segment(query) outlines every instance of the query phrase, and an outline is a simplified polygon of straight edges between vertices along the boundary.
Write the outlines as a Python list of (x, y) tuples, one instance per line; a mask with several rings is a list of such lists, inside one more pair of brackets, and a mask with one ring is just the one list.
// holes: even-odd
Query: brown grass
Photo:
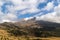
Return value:
[(45, 38), (41, 38), (39, 37), (40, 38), (36, 37), (31, 37), (19, 36), (21, 37), (10, 36), (10, 34), (5, 30), (0, 30), (0, 40), (60, 40), (60, 37), (55, 37)]

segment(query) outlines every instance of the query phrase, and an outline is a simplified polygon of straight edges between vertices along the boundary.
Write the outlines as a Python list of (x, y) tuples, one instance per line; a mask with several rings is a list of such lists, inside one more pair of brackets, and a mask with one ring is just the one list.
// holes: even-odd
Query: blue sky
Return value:
[[(56, 16), (58, 19), (57, 21), (59, 21), (59, 17), (57, 16), (59, 14), (60, 17), (60, 14), (59, 14), (60, 12), (59, 13), (60, 9), (59, 9), (60, 8), (60, 0), (0, 0), (0, 22), (8, 21), (9, 22), (9, 21), (16, 21), (22, 18), (30, 18), (30, 17), (36, 17), (37, 18), (37, 20), (44, 20), (46, 18), (46, 20), (51, 19), (50, 21), (56, 21)], [(54, 18), (55, 20), (52, 20)], [(57, 11), (57, 10), (59, 10)], [(50, 15), (48, 16), (48, 15)], [(50, 16), (50, 17), (49, 17)]]

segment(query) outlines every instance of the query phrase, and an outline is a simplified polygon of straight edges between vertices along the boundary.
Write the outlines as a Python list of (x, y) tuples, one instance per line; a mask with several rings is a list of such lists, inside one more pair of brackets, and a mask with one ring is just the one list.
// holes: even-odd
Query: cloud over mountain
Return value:
[[(56, 19), (56, 16), (57, 16), (57, 18), (59, 20), (59, 16), (57, 16), (57, 15), (59, 15), (60, 12), (60, 9), (59, 9), (60, 7), (59, 5), (60, 5), (60, 1), (59, 0), (51, 0), (49, 1), (49, 0), (0, 0), (0, 24), (1, 22), (8, 21), (9, 23), (10, 21), (17, 21), (19, 19), (24, 17), (24, 18), (27, 17), (28, 18), (28, 16), (26, 16), (26, 14), (31, 14), (31, 15), (29, 15), (29, 17), (39, 16), (38, 15), (41, 16), (40, 19), (41, 19), (41, 17), (43, 17), (42, 19), (45, 19), (46, 18), (46, 20), (49, 19), (54, 21), (53, 18), (55, 18)], [(43, 6), (42, 4), (44, 4)], [(41, 7), (39, 5), (41, 5)], [(23, 15), (22, 17), (21, 15)], [(51, 17), (52, 19), (50, 19)], [(33, 16), (30, 16), (33, 15)], [(58, 5), (56, 6), (56, 5)], [(40, 8), (42, 8), (40, 9)], [(45, 15), (47, 15), (45, 16)], [(40, 8), (39, 8), (40, 7)], [(36, 15), (35, 14), (36, 14)], [(54, 15), (53, 14), (54, 14)], [(56, 15), (55, 15), (56, 14)], [(48, 15), (49, 15), (49, 16)], [(53, 15), (53, 16), (52, 16)], [(48, 17), (47, 16), (48, 16)]]
[(37, 9), (37, 6), (39, 3), (46, 2), (45, 0), (0, 0), (0, 16), (1, 14), (0, 18), (1, 20), (0, 21), (3, 22), (3, 20), (8, 20), (12, 21), (13, 19), (13, 21), (18, 18), (18, 15), (29, 13), (34, 13), (39, 11), (41, 10)]
[(37, 16), (37, 20), (42, 20), (54, 22), (60, 23), (60, 3), (58, 6), (54, 7), (54, 12), (49, 13), (45, 15), (38, 17)]

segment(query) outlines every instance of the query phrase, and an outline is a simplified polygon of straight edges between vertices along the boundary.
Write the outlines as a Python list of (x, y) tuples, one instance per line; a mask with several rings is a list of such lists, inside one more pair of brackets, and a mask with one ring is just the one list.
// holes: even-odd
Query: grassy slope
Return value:
[(12, 36), (5, 30), (0, 29), (0, 40), (38, 40), (36, 39), (42, 40), (40, 39), (45, 40), (60, 40), (60, 37), (56, 37), (44, 38), (33, 37), (29, 37), (21, 36), (18, 37)]
[[(17, 26), (10, 23), (5, 23), (0, 25), (0, 40), (35, 40), (35, 39), (38, 40), (38, 39), (41, 40), (42, 39), (42, 40), (60, 40), (60, 37), (38, 38), (37, 37), (26, 37), (26, 36), (18, 36), (17, 38), (16, 36), (13, 35), (10, 35), (10, 33), (7, 32), (7, 30), (9, 30), (12, 29), (15, 30), (15, 29), (19, 29), (19, 26), (16, 27)], [(36, 24), (32, 23), (32, 26), (31, 27), (33, 26), (35, 27)], [(30, 26), (31, 23), (30, 22), (28, 22), (29, 25), (26, 24), (28, 26)], [(24, 32), (26, 29), (24, 29), (24, 30), (22, 29)], [(32, 29), (30, 29), (30, 32)], [(25, 26), (25, 25), (24, 25)], [(40, 26), (40, 25), (39, 26)], [(20, 29), (21, 30), (21, 29)], [(60, 32), (60, 31), (59, 32)]]

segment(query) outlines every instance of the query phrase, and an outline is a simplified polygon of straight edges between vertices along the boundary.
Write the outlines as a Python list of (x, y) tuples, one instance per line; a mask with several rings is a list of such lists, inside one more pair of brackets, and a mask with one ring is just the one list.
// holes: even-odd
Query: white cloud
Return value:
[(17, 21), (6, 20), (2, 20), (2, 22), (0, 23), (7, 22), (13, 22), (13, 23)]
[[(25, 11), (27, 13), (28, 12), (32, 12), (32, 13), (38, 11), (37, 6), (36, 8), (37, 2), (37, 0), (24, 0), (26, 1), (18, 0), (11, 0), (15, 6), (14, 7), (15, 10), (21, 10), (26, 9), (27, 7), (27, 11), (24, 10), (24, 11), (22, 11), (22, 14), (25, 14), (23, 13)], [(35, 11), (35, 10), (36, 10), (37, 11)]]
[(40, 0), (38, 2), (40, 3), (44, 3), (48, 1), (49, 0)]
[[(15, 13), (19, 10), (22, 10), (22, 12), (20, 12), (20, 15), (23, 14), (30, 13), (35, 13), (40, 11), (42, 11), (37, 8), (38, 4), (43, 3), (48, 1), (46, 0), (23, 0), (25, 1), (21, 0), (6, 0), (4, 1), (0, 0), (0, 22), (6, 22), (4, 21), (8, 22), (12, 22), (17, 20), (18, 16), (16, 15), (19, 15), (19, 14)], [(47, 5), (41, 10), (45, 10), (50, 11), (52, 9), (54, 9), (54, 12), (50, 13), (47, 14), (40, 17), (38, 15), (42, 15), (43, 12), (39, 14), (35, 15), (36, 16), (37, 16), (37, 19), (40, 20), (44, 20), (49, 21), (56, 22), (60, 23), (60, 3), (58, 6), (54, 7), (54, 2), (52, 1), (53, 2), (48, 2)], [(8, 3), (6, 2), (10, 2), (14, 5), (6, 5), (6, 7), (9, 12), (7, 13), (6, 14), (1, 11), (2, 10), (1, 6), (5, 3)], [(33, 18), (34, 16), (32, 17), (24, 19), (27, 20)], [(60, 2), (59, 0), (57, 0), (58, 2), (59, 4)]]
[(17, 17), (15, 14), (9, 13), (4, 16), (6, 20), (7, 19), (12, 19)]
[(34, 17), (28, 17), (23, 19), (26, 21), (32, 19)]
[(54, 7), (54, 12), (50, 13), (47, 14), (39, 17), (40, 16), (37, 16), (37, 20), (43, 20), (47, 21), (60, 23), (60, 3), (58, 6)]
[[(12, 10), (9, 10), (10, 11), (10, 13), (7, 13), (6, 14), (2, 12), (2, 6), (6, 3), (3, 0), (0, 0), (0, 23), (7, 21), (6, 22), (12, 22), (15, 21), (17, 18), (16, 14), (13, 13)], [(8, 9), (12, 9), (12, 7), (7, 5), (6, 7), (8, 11)], [(10, 8), (9, 7), (10, 7)]]
[(60, 17), (56, 15), (58, 14), (55, 12), (51, 13), (49, 13), (40, 17), (37, 17), (37, 20), (42, 20), (46, 21), (55, 22), (60, 23)]
[(0, 5), (1, 7), (4, 3), (2, 0), (0, 0)]
[(57, 1), (60, 5), (60, 0), (58, 0)]
[(2, 15), (0, 19), (2, 19), (0, 21), (2, 22), (6, 22), (4, 21), (8, 22), (12, 22), (17, 20), (17, 16), (14, 14), (10, 14), (12, 13), (8, 14), (10, 13), (3, 15)]
[[(13, 8), (12, 11), (15, 12), (18, 10), (22, 10), (24, 11), (20, 12), (20, 14), (33, 13), (40, 11), (37, 7), (39, 3), (47, 2), (47, 0), (23, 0), (25, 1), (21, 0), (8, 0), (11, 1), (14, 5), (14, 6), (10, 8)], [(23, 10), (26, 9), (28, 10)]]
[(45, 10), (49, 11), (54, 8), (54, 2), (52, 1), (53, 2), (48, 2), (47, 5), (42, 9)]
[(60, 4), (54, 8), (54, 10), (55, 12), (60, 13)]
[[(32, 13), (34, 13), (40, 11), (37, 7), (39, 3), (47, 2), (47, 0), (23, 0), (25, 1), (21, 0), (0, 0), (0, 23), (1, 22), (7, 21), (7, 22), (16, 20), (18, 16), (16, 16), (20, 14), (18, 14), (17, 13), (18, 10), (23, 10), (23, 11), (19, 13), (21, 14)], [(2, 8), (1, 7), (5, 5), (3, 4), (11, 2), (13, 4), (11, 5), (6, 5), (5, 8), (6, 6), (6, 10), (4, 10), (9, 12), (4, 13), (3, 11), (2, 13)], [(25, 11), (25, 9), (26, 9), (26, 10)]]

